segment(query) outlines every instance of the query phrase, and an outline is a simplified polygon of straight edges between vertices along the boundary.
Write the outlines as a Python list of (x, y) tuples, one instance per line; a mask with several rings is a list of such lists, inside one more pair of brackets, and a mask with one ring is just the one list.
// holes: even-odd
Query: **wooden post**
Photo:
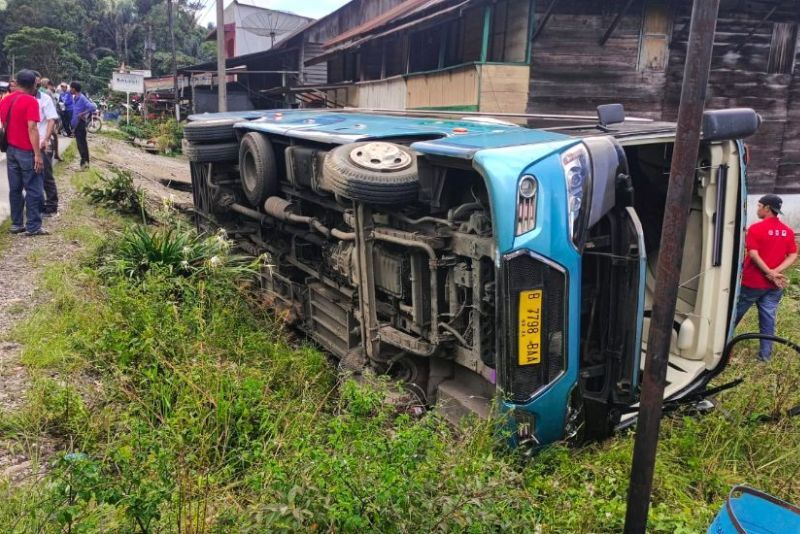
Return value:
[(673, 326), (688, 219), (699, 149), (703, 114), (711, 63), (714, 37), (720, 0), (702, 0), (693, 3), (687, 56), (685, 66), (675, 141), (663, 220), (648, 341), (627, 502), (625, 534), (645, 534), (653, 480)]

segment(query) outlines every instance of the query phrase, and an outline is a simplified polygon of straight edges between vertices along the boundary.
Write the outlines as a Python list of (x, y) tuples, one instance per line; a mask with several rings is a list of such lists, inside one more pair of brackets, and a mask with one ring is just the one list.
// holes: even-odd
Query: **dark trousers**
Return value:
[(62, 124), (64, 131), (68, 136), (72, 135), (71, 121), (72, 119), (72, 110), (66, 110), (62, 112)]
[(80, 120), (75, 128), (74, 132), (77, 146), (80, 156), (80, 161), (81, 165), (85, 164), (89, 164), (89, 151), (87, 141), (87, 136), (86, 123), (84, 120)]
[(9, 183), (9, 195), (12, 226), (20, 228), (25, 224), (27, 232), (37, 232), (41, 227), (41, 212), (43, 200), (43, 188), (41, 174), (37, 174), (34, 169), (34, 151), (23, 150), (10, 146), (7, 152), (7, 171)]
[(53, 171), (52, 158), (52, 153), (46, 153), (43, 154), (43, 160), (44, 168), (42, 173), (43, 177), (43, 183), (45, 198), (43, 212), (46, 213), (56, 213), (58, 210), (58, 193)]

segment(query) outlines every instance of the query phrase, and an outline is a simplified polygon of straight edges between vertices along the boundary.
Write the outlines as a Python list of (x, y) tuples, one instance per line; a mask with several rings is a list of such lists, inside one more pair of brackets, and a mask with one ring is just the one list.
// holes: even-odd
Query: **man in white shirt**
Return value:
[[(40, 119), (38, 125), (39, 136), (44, 164), (42, 173), (44, 184), (45, 200), (42, 215), (46, 217), (56, 215), (58, 211), (58, 194), (52, 167), (53, 148), (51, 142), (53, 133), (58, 116), (58, 112), (52, 99), (45, 90), (40, 90), (35, 94), (39, 105)], [(42, 80), (37, 72), (37, 88)]]

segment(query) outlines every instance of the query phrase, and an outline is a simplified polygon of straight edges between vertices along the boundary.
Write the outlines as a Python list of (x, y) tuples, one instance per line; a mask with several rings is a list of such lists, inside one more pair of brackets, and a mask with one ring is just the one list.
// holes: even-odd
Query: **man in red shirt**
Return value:
[[(747, 252), (744, 263), (736, 320), (737, 325), (750, 307), (756, 303), (759, 316), (759, 329), (761, 334), (774, 335), (776, 313), (781, 298), (788, 281), (783, 272), (793, 264), (797, 258), (797, 247), (793, 230), (777, 217), (781, 213), (782, 199), (776, 195), (768, 194), (759, 200), (756, 214), (760, 221), (750, 226), (746, 235), (746, 246)], [(764, 361), (770, 360), (773, 341), (760, 340), (759, 360)]]
[(39, 104), (34, 96), (36, 76), (32, 70), (21, 70), (16, 77), (18, 90), (0, 101), (0, 120), (4, 125), (8, 141), (7, 162), (11, 216), (11, 233), (21, 233), (27, 230), (26, 235), (44, 235), (48, 233), (42, 229), (43, 185), (42, 172), (43, 162), (37, 125), (39, 121)]

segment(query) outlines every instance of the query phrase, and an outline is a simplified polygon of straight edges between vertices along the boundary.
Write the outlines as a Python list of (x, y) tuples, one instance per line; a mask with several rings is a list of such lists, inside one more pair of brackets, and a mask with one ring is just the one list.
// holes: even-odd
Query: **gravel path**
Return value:
[[(73, 162), (70, 166), (61, 170), (58, 178), (61, 216), (45, 220), (45, 228), (52, 233), (48, 236), (26, 237), (22, 235), (12, 235), (0, 250), (0, 415), (18, 412), (25, 404), (25, 398), (30, 385), (30, 375), (19, 359), (23, 347), (9, 339), (14, 326), (34, 310), (48, 296), (35, 291), (43, 269), (51, 263), (69, 261), (79, 249), (79, 244), (66, 238), (64, 230), (71, 224), (68, 213), (70, 203), (78, 194), (68, 181), (71, 175), (78, 170), (77, 162)], [(180, 182), (190, 185), (189, 168), (185, 159), (163, 157), (149, 154), (124, 142), (93, 135), (90, 139), (90, 149), (95, 157), (93, 166), (101, 168), (115, 165), (132, 172), (136, 184), (142, 187), (150, 201), (172, 200), (177, 207), (191, 208), (192, 193), (167, 187), (161, 180)], [(42, 474), (42, 460), (53, 453), (59, 446), (58, 441), (46, 436), (29, 436), (5, 435), (0, 431), (0, 480), (20, 481), (35, 474)]]
[[(7, 339), (15, 324), (29, 314), (44, 297), (36, 291), (36, 285), (45, 266), (56, 261), (63, 261), (73, 256), (78, 249), (77, 244), (65, 238), (62, 232), (68, 223), (63, 216), (76, 193), (68, 182), (68, 176), (78, 168), (73, 164), (66, 171), (62, 170), (58, 179), (61, 215), (54, 218), (45, 219), (43, 226), (52, 234), (48, 236), (26, 237), (21, 234), (12, 236), (0, 253), (0, 345), (0, 414), (15, 412), (24, 406), (26, 393), (29, 387), (29, 374), (20, 361), (21, 346)], [(20, 480), (31, 474), (37, 467), (40, 459), (51, 453), (55, 449), (56, 441), (36, 436), (31, 439), (9, 438), (0, 434), (0, 479)]]

